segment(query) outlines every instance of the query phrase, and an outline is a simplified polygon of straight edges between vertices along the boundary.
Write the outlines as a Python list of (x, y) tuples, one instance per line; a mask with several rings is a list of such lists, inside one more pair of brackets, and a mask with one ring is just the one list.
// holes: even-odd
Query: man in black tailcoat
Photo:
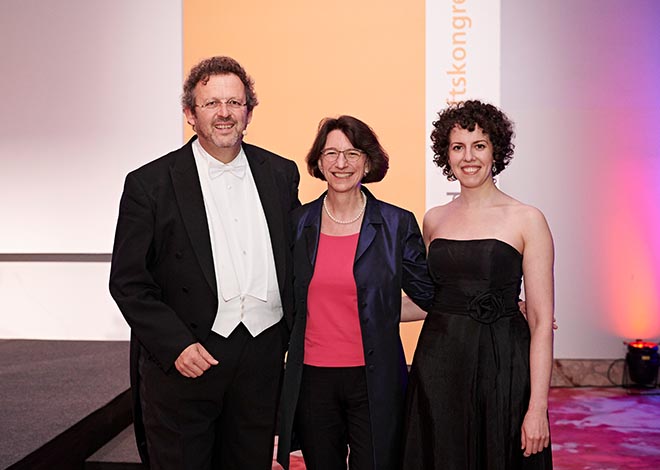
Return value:
[(184, 115), (197, 134), (186, 145), (128, 174), (121, 200), (111, 266), (110, 291), (131, 328), (131, 375), (134, 400), (136, 435), (141, 456), (154, 469), (270, 469), (277, 406), (285, 352), (292, 315), (291, 253), (289, 247), (289, 212), (300, 204), (298, 197), (299, 172), (294, 162), (242, 141), (257, 101), (252, 81), (240, 64), (228, 57), (215, 57), (202, 61), (192, 69), (184, 85), (182, 100)]

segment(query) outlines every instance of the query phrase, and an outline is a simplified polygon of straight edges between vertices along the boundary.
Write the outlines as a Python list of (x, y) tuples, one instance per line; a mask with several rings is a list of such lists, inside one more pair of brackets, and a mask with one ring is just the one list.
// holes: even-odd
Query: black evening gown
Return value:
[(528, 325), (517, 305), (522, 277), (522, 255), (507, 243), (494, 239), (472, 240), (434, 239), (429, 246), (428, 263), (436, 287), (434, 305), (427, 317), (419, 338), (411, 370), (407, 401), (403, 462), (403, 469), (485, 470), (552, 469), (551, 447), (530, 457), (524, 457), (521, 448), (521, 427), (528, 405), (530, 392), (529, 363), (530, 333)]

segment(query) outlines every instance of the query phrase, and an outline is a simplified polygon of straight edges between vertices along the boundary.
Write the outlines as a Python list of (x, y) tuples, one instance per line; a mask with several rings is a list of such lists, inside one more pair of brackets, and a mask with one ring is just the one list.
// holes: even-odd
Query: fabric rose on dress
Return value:
[(492, 289), (488, 289), (474, 296), (468, 303), (468, 313), (471, 318), (480, 323), (490, 325), (505, 315), (505, 309), (503, 297), (499, 291)]

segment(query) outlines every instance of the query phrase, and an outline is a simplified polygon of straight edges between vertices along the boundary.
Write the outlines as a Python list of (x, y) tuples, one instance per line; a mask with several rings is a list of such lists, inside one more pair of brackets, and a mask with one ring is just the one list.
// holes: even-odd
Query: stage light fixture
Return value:
[(658, 353), (658, 343), (643, 341), (637, 338), (635, 341), (627, 343), (627, 351), (624, 368), (624, 386), (642, 388), (655, 388), (658, 384), (658, 371), (660, 363), (660, 357)]

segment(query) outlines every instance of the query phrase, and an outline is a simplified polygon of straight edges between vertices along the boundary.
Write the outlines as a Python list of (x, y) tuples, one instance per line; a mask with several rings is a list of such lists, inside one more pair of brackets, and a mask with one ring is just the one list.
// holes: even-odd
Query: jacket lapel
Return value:
[(374, 240), (382, 222), (382, 215), (381, 215), (378, 201), (364, 186), (362, 189), (367, 196), (367, 205), (365, 209), (365, 213), (358, 241), (354, 264), (357, 264), (360, 259)]
[(266, 156), (249, 146), (243, 146), (257, 189), (268, 226), (274, 258), (278, 283), (281, 288), (286, 281), (286, 252), (289, 248), (286, 243), (285, 230), (289, 229), (285, 226), (283, 210), (270, 162)]
[(193, 138), (180, 150), (176, 160), (170, 170), (171, 178), (177, 203), (195, 255), (209, 285), (217, 297), (217, 289), (208, 223), (200, 182), (192, 150), (192, 144)]
[[(354, 261), (355, 265), (373, 242), (383, 222), (378, 200), (363, 186), (363, 190), (367, 196), (367, 204), (360, 232)], [(311, 267), (314, 268), (318, 248), (321, 220), (322, 203), (325, 193), (316, 200), (310, 203), (302, 225), (302, 232), (301, 236), (305, 239), (307, 255)]]
[(305, 240), (307, 254), (310, 267), (313, 272), (317, 253), (320, 233), (322, 202), (325, 192), (321, 197), (311, 203), (310, 204), (303, 223), (303, 236)]

